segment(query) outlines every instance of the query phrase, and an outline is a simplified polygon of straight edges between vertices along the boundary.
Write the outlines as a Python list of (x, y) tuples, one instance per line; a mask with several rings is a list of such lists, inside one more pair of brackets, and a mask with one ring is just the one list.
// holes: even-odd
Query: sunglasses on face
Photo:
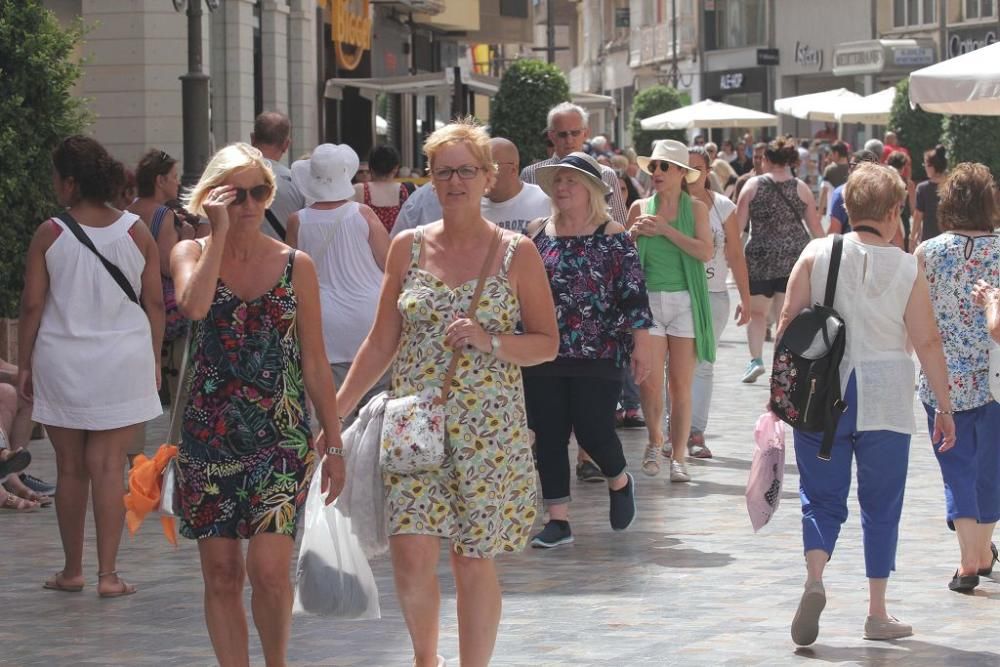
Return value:
[(669, 171), (671, 165), (672, 164), (666, 161), (656, 160), (651, 160), (648, 164), (648, 169), (650, 173), (654, 173), (659, 170), (665, 173)]
[(561, 139), (566, 139), (571, 136), (574, 138), (576, 138), (582, 135), (584, 131), (583, 129), (573, 129), (575, 130), (564, 131), (560, 131), (554, 132), (555, 136)]
[(244, 188), (234, 188), (235, 197), (230, 205), (240, 205), (246, 201), (248, 195), (258, 202), (265, 202), (270, 195), (272, 190), (270, 185), (265, 184), (261, 184), (248, 189)]
[(476, 177), (481, 168), (473, 165), (464, 165), (456, 168), (451, 168), (445, 167), (432, 170), (432, 175), (434, 180), (443, 182), (451, 180), (453, 175), (457, 173), (461, 180), (470, 180)]

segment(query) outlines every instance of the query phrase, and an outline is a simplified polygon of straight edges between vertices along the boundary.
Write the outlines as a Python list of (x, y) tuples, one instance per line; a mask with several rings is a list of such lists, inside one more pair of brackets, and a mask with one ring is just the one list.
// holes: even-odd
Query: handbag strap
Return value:
[[(482, 293), (487, 275), (500, 242), (501, 231), (497, 229), (483, 263), (466, 315), (470, 319), (475, 319), (479, 300)], [(456, 349), (443, 381), (440, 395), (433, 400), (439, 405), (446, 403), (452, 380), (456, 372), (462, 353), (462, 349)]]
[(779, 185), (770, 175), (766, 175), (761, 178), (768, 183), (779, 196), (796, 217), (796, 218), (801, 220), (802, 217), (788, 197), (783, 193)]
[(170, 420), (167, 435), (167, 444), (180, 444), (183, 410), (188, 398), (187, 368), (189, 364), (189, 357), (191, 338), (191, 329), (190, 326), (182, 342), (183, 350), (177, 376), (178, 384), (172, 403)]
[(90, 238), (82, 229), (79, 224), (68, 211), (63, 211), (57, 216), (69, 229), (80, 242), (97, 256), (105, 268), (129, 299), (136, 304), (140, 305), (139, 300), (132, 286), (122, 271), (99, 252)]
[(265, 209), (265, 217), (272, 228), (281, 241), (285, 241), (287, 233), (285, 228), (270, 208)]
[(827, 308), (833, 308), (837, 282), (843, 249), (843, 236), (839, 234), (835, 234), (833, 238), (830, 262), (826, 284), (824, 304)]

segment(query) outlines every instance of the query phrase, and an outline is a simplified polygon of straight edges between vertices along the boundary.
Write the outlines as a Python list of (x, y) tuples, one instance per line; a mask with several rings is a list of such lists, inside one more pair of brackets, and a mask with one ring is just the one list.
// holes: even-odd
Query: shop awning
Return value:
[(887, 125), (896, 92), (895, 86), (886, 89), (859, 99), (855, 101), (847, 101), (834, 112), (835, 119), (839, 122), (846, 123), (858, 123), (880, 125)]
[(856, 102), (864, 98), (843, 88), (830, 91), (778, 99), (774, 103), (774, 109), (779, 113), (793, 116), (805, 120), (832, 122), (838, 122), (835, 114), (836, 110), (848, 103)]
[(694, 104), (646, 118), (641, 120), (640, 124), (643, 130), (675, 130), (699, 128), (742, 128), (774, 126), (778, 124), (777, 116), (754, 110), (711, 100), (704, 100)]
[(946, 114), (969, 115), (1000, 115), (1000, 43), (995, 43), (914, 72), (910, 76), (909, 94), (911, 103), (927, 111)]
[[(436, 72), (392, 77), (364, 78), (331, 78), (326, 81), (324, 97), (331, 99), (341, 99), (344, 87), (356, 87), (362, 96), (373, 100), (378, 93), (442, 96), (450, 96), (454, 88), (453, 82), (449, 82), (448, 72)], [(499, 87), (499, 79), (477, 74), (462, 76), (462, 83), (474, 92), (490, 96), (495, 95)]]
[(613, 97), (591, 93), (577, 92), (579, 93), (571, 93), (571, 102), (587, 110), (600, 109), (608, 109), (616, 107), (616, 103)]

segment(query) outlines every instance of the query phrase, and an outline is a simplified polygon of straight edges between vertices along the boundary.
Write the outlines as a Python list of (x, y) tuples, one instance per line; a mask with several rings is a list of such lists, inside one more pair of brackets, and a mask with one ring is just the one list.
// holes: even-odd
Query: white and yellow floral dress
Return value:
[[(384, 477), (390, 535), (409, 534), (432, 535), (450, 539), (457, 555), (490, 558), (502, 553), (523, 550), (536, 515), (536, 477), (527, 424), (520, 367), (471, 348), (464, 352), (457, 368), (447, 406), (448, 441), (445, 464), (438, 470), (407, 475), (386, 472)], [(422, 234), (418, 227), (413, 239), (411, 264), (397, 303), (403, 320), (400, 346), (392, 371), (392, 395), (438, 394), (453, 352), (445, 343), (446, 327), (466, 313), (477, 282), (473, 279), (453, 289), (430, 273), (419, 268)], [(499, 273), (486, 278), (477, 312), (477, 320), (490, 334), (512, 334), (520, 317), (519, 304), (507, 277), (517, 243), (516, 237), (508, 244)]]

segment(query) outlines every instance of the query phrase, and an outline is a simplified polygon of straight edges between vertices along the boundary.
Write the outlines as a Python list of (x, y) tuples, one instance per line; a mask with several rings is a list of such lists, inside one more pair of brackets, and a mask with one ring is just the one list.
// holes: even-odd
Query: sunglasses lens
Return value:
[(239, 205), (246, 201), (247, 195), (247, 190), (242, 188), (234, 188), (235, 196), (233, 201), (231, 205)]
[(258, 202), (265, 202), (271, 193), (271, 187), (265, 184), (261, 184), (250, 189), (250, 195)]

